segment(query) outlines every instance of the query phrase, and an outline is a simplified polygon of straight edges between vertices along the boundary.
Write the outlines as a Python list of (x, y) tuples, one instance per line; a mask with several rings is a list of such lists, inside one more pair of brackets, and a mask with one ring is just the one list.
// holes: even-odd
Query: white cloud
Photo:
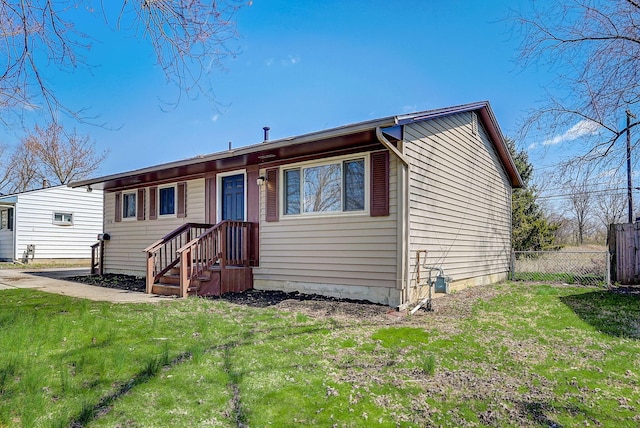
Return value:
[(278, 64), (283, 67), (294, 66), (301, 62), (301, 58), (299, 56), (290, 55), (286, 56), (288, 57), (277, 60), (273, 58), (269, 58), (264, 61), (265, 67), (270, 67), (276, 64)]
[(295, 65), (300, 62), (300, 58), (301, 57), (297, 56), (288, 55), (287, 59), (285, 59), (281, 60), (281, 64), (284, 66), (293, 65)]
[(217, 122), (219, 118), (219, 115), (218, 114), (214, 114), (211, 118), (212, 123), (213, 122)]
[(577, 123), (563, 134), (557, 135), (550, 139), (546, 140), (542, 143), (545, 146), (556, 145), (561, 143), (566, 142), (572, 141), (582, 137), (595, 134), (599, 130), (600, 126), (595, 122), (585, 119)]

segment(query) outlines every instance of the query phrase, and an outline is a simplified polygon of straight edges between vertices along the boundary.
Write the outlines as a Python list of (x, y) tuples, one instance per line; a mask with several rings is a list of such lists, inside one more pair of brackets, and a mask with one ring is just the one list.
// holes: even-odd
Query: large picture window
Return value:
[(365, 158), (347, 160), (299, 167), (284, 170), (283, 176), (284, 182), (284, 189), (283, 200), (284, 204), (283, 215), (365, 211)]
[(123, 201), (122, 204), (123, 209), (122, 214), (123, 219), (136, 219), (136, 195), (135, 191), (130, 193), (123, 193), (122, 198)]
[(175, 186), (159, 188), (159, 208), (158, 208), (160, 216), (172, 215), (176, 215), (175, 206)]

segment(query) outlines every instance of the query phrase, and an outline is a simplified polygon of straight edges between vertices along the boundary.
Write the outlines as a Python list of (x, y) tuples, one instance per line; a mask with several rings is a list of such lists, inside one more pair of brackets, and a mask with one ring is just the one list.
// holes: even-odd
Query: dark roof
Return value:
[[(502, 133), (487, 101), (388, 117), (346, 125), (316, 132), (261, 143), (230, 150), (209, 154), (111, 175), (69, 183), (71, 187), (91, 186), (98, 189), (109, 189), (135, 187), (143, 184), (199, 176), (212, 171), (244, 167), (248, 165), (262, 165), (279, 160), (297, 158), (314, 154), (339, 150), (346, 150), (370, 146), (377, 141), (375, 133), (376, 128), (391, 128), (410, 123), (423, 121), (468, 111), (476, 111), (494, 145), (514, 187), (522, 187), (522, 181), (508, 150)], [(395, 135), (390, 131), (390, 140)]]

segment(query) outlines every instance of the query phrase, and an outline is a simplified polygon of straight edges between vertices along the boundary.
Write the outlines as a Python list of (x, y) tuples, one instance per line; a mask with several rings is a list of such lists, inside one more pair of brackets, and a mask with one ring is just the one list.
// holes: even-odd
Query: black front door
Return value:
[(221, 220), (225, 220), (244, 221), (244, 174), (239, 174), (237, 175), (222, 177), (222, 204), (221, 206), (222, 216)]

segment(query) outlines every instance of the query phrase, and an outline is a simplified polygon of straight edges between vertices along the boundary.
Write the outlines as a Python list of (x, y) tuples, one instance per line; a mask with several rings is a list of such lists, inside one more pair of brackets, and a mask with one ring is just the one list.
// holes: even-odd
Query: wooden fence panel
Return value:
[(639, 249), (640, 237), (640, 223), (626, 223), (624, 224), (611, 224), (609, 228), (608, 236), (607, 240), (611, 257), (611, 281), (625, 285), (640, 284), (640, 253)]

